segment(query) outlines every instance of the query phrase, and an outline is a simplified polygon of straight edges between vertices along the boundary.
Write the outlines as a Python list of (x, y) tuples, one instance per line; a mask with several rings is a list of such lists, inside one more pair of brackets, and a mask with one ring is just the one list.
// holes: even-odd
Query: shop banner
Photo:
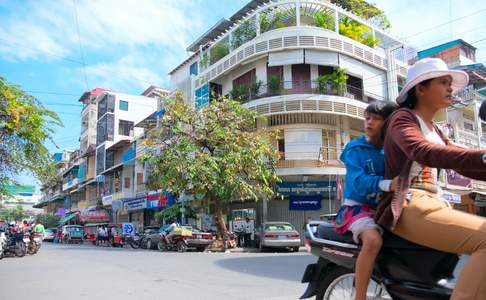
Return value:
[(146, 206), (147, 203), (146, 196), (141, 196), (143, 197), (139, 197), (132, 199), (124, 200), (123, 202), (124, 210), (128, 211), (132, 211), (137, 210), (144, 209), (148, 206)]
[(148, 209), (159, 208), (163, 208), (168, 207), (174, 204), (175, 203), (174, 198), (173, 196), (166, 192), (162, 193), (158, 193), (149, 195), (147, 195), (146, 200), (147, 198), (146, 208)]
[(321, 208), (321, 201), (322, 197), (321, 195), (307, 196), (300, 196), (290, 195), (289, 198), (289, 210), (320, 210)]
[(282, 182), (277, 184), (277, 193), (283, 195), (293, 195), (297, 196), (300, 195), (304, 196), (305, 195), (309, 196), (314, 195), (318, 195), (327, 196), (336, 195), (337, 187), (335, 180), (328, 182)]
[(109, 217), (108, 213), (104, 210), (91, 210), (81, 209), (80, 211), (79, 218), (80, 222), (85, 223), (90, 223), (107, 222), (109, 221)]
[(114, 200), (112, 203), (112, 211), (115, 212), (119, 211), (121, 210), (123, 206), (123, 202), (120, 200)]

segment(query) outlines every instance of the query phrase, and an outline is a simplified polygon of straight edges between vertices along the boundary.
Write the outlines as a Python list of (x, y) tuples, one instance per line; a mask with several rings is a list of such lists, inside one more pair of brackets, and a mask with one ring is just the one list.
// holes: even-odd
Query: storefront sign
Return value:
[(148, 206), (146, 206), (147, 202), (145, 194), (144, 196), (132, 199), (124, 200), (123, 204), (124, 208), (124, 210), (128, 211), (132, 211), (137, 210), (144, 209)]
[(337, 189), (335, 180), (330, 182), (282, 182), (277, 184), (277, 193), (283, 195), (321, 195), (326, 196), (335, 195)]
[(174, 204), (174, 197), (165, 191), (164, 193), (159, 193), (147, 195), (146, 200), (147, 198), (147, 201), (146, 208), (150, 209), (153, 208), (161, 208), (168, 207)]
[(102, 199), (102, 203), (105, 207), (106, 206), (112, 205), (113, 199), (113, 195), (106, 195), (108, 196), (103, 196)]
[(289, 210), (320, 210), (321, 208), (321, 203), (322, 197), (321, 195), (305, 196), (298, 196), (293, 195), (289, 196)]
[(442, 191), (442, 198), (452, 204), (461, 204), (461, 196), (456, 194), (444, 191)]
[(108, 222), (109, 220), (109, 216), (107, 212), (103, 210), (89, 210), (84, 209), (80, 210), (79, 218), (82, 223), (89, 223), (104, 222)]

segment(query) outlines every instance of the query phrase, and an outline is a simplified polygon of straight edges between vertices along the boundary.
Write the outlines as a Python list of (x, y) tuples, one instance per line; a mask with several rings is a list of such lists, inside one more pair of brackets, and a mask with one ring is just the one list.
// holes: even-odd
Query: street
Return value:
[(63, 245), (44, 243), (38, 254), (21, 258), (7, 257), (0, 261), (0, 284), (1, 298), (10, 300), (25, 299), (50, 300), (65, 299), (114, 299), (118, 300), (127, 299), (258, 299), (278, 300), (297, 299), (305, 290), (305, 285), (299, 282), (307, 264), (314, 262), (314, 257), (306, 253), (164, 253), (154, 251), (96, 247), (89, 245)]

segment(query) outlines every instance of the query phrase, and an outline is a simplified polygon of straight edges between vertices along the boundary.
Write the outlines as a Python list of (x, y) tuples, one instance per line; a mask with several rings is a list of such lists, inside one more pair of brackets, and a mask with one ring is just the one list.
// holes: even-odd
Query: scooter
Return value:
[(187, 241), (187, 237), (182, 235), (178, 235), (178, 234), (172, 236), (171, 240), (169, 243), (166, 233), (162, 233), (161, 238), (157, 245), (158, 250), (162, 252), (167, 251), (172, 251), (185, 252), (187, 251), (189, 247)]
[[(389, 232), (385, 232), (383, 236), (383, 246), (376, 260), (375, 266), (366, 296), (372, 299), (414, 300), (448, 300), (451, 296), (454, 283), (453, 273), (459, 259), (458, 255), (435, 250), (409, 242)], [(351, 233), (342, 235), (335, 232), (333, 223), (322, 221), (313, 221), (306, 225), (305, 244), (309, 252), (318, 257), (317, 263), (307, 266), (301, 282), (309, 284), (300, 299), (316, 296), (315, 300), (354, 300), (354, 268), (361, 246), (354, 242)]]
[(26, 252), (26, 246), (23, 240), (23, 234), (14, 233), (10, 233), (10, 234), (6, 236), (6, 241), (4, 251), (4, 255), (9, 255), (7, 254), (14, 255), (20, 257), (21, 257), (25, 256)]
[(4, 250), (6, 246), (6, 243), (7, 239), (5, 235), (5, 232), (1, 231), (3, 232), (0, 232), (0, 258), (1, 260), (4, 256)]

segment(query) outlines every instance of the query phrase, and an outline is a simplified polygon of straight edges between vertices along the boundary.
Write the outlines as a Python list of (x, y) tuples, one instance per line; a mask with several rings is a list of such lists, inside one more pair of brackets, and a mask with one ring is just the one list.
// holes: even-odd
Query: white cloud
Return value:
[[(99, 63), (86, 67), (86, 71), (90, 80), (96, 82), (96, 85), (102, 87), (112, 89), (118, 91), (125, 91), (134, 89), (143, 90), (151, 84), (160, 85), (164, 86), (165, 80), (158, 74), (137, 62), (137, 57), (143, 56), (139, 54), (129, 54), (114, 62), (105, 62)], [(77, 73), (81, 74), (84, 70), (79, 68)]]

